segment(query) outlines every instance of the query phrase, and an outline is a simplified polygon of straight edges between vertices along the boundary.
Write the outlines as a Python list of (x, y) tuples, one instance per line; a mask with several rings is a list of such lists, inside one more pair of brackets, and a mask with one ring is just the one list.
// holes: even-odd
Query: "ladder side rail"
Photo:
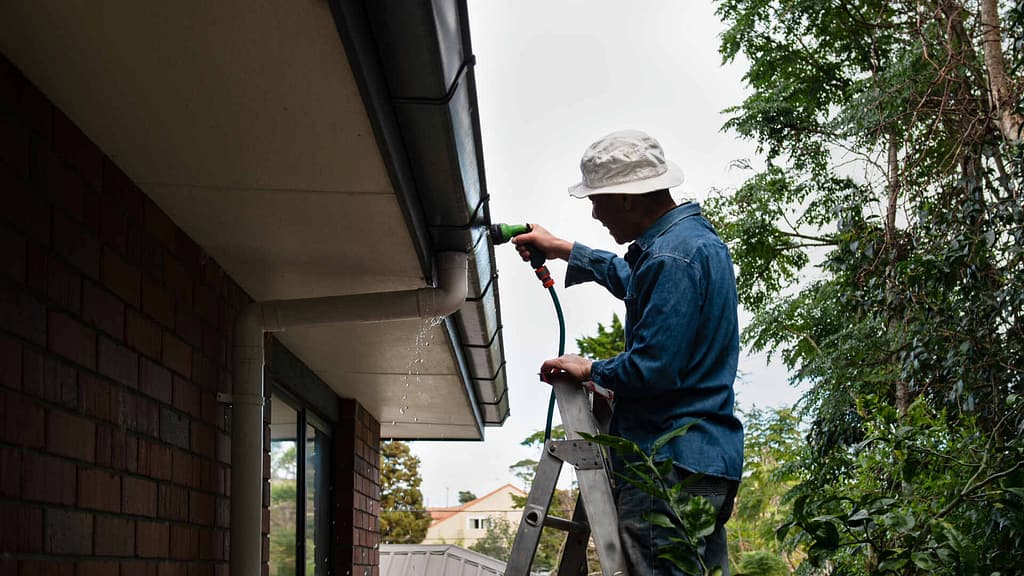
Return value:
[(537, 467), (537, 471), (527, 500), (505, 571), (505, 576), (529, 576), (531, 567), (539, 542), (545, 519), (550, 506), (562, 466), (562, 460), (551, 454), (545, 447)]

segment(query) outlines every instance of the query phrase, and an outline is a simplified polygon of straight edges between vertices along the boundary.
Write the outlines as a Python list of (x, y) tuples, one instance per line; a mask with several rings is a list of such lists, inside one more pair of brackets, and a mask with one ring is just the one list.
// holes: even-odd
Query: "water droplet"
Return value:
[(391, 423), (392, 426), (395, 426), (396, 425), (396, 421), (394, 420), (392, 420)]
[(418, 422), (419, 421), (418, 417), (414, 417), (414, 422)]
[(403, 395), (402, 398), (402, 400), (403, 402), (407, 400), (407, 395)]

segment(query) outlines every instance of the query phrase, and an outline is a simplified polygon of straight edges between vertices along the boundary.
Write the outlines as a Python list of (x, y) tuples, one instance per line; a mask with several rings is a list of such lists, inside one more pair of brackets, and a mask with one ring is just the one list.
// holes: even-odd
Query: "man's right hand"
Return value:
[(511, 240), (524, 261), (530, 261), (530, 250), (527, 246), (540, 251), (548, 259), (560, 259), (568, 261), (574, 243), (555, 236), (542, 226), (535, 224), (531, 224), (532, 230), (527, 233), (514, 236)]

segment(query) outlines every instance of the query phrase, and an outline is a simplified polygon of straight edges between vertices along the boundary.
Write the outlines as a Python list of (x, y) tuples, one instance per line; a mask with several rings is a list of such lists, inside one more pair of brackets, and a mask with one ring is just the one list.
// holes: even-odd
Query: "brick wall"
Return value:
[(380, 472), (380, 424), (354, 400), (343, 400), (341, 420), (336, 432), (335, 451), (335, 479), (337, 488), (335, 492), (335, 515), (337, 528), (335, 536), (335, 569), (337, 574), (350, 574), (354, 576), (378, 576), (380, 532), (379, 528)]
[[(216, 392), (230, 390), (230, 341), (234, 317), (250, 299), (229, 276), (113, 163), (82, 131), (0, 54), (0, 326), (0, 575), (22, 576), (38, 574), (149, 576), (227, 575), (230, 472), (230, 409), (216, 403)], [(379, 474), (379, 424), (355, 401), (344, 401), (343, 422), (334, 433), (338, 478), (335, 507), (338, 574), (377, 573)]]
[(0, 190), (4, 206), (0, 223), (0, 518), (0, 571), (4, 574), (56, 574), (187, 575), (226, 574), (229, 473), (229, 444), (225, 408), (215, 401), (215, 394), (229, 385), (228, 358), (231, 321), (248, 296), (59, 110), (7, 61), (0, 57)]

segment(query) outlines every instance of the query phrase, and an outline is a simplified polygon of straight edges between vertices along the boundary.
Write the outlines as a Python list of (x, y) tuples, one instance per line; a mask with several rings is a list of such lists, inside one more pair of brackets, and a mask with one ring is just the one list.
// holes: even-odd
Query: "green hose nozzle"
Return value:
[[(510, 241), (512, 237), (527, 233), (533, 230), (531, 224), (511, 224), (499, 223), (489, 226), (489, 233), (494, 245), (498, 245)], [(546, 259), (545, 255), (533, 246), (528, 244), (526, 247), (530, 253), (530, 264), (535, 269), (539, 268), (544, 265)]]
[(500, 223), (494, 224), (489, 227), (490, 236), (494, 244), (497, 245), (510, 241), (512, 237), (529, 232), (533, 229), (529, 224), (510, 224)]

